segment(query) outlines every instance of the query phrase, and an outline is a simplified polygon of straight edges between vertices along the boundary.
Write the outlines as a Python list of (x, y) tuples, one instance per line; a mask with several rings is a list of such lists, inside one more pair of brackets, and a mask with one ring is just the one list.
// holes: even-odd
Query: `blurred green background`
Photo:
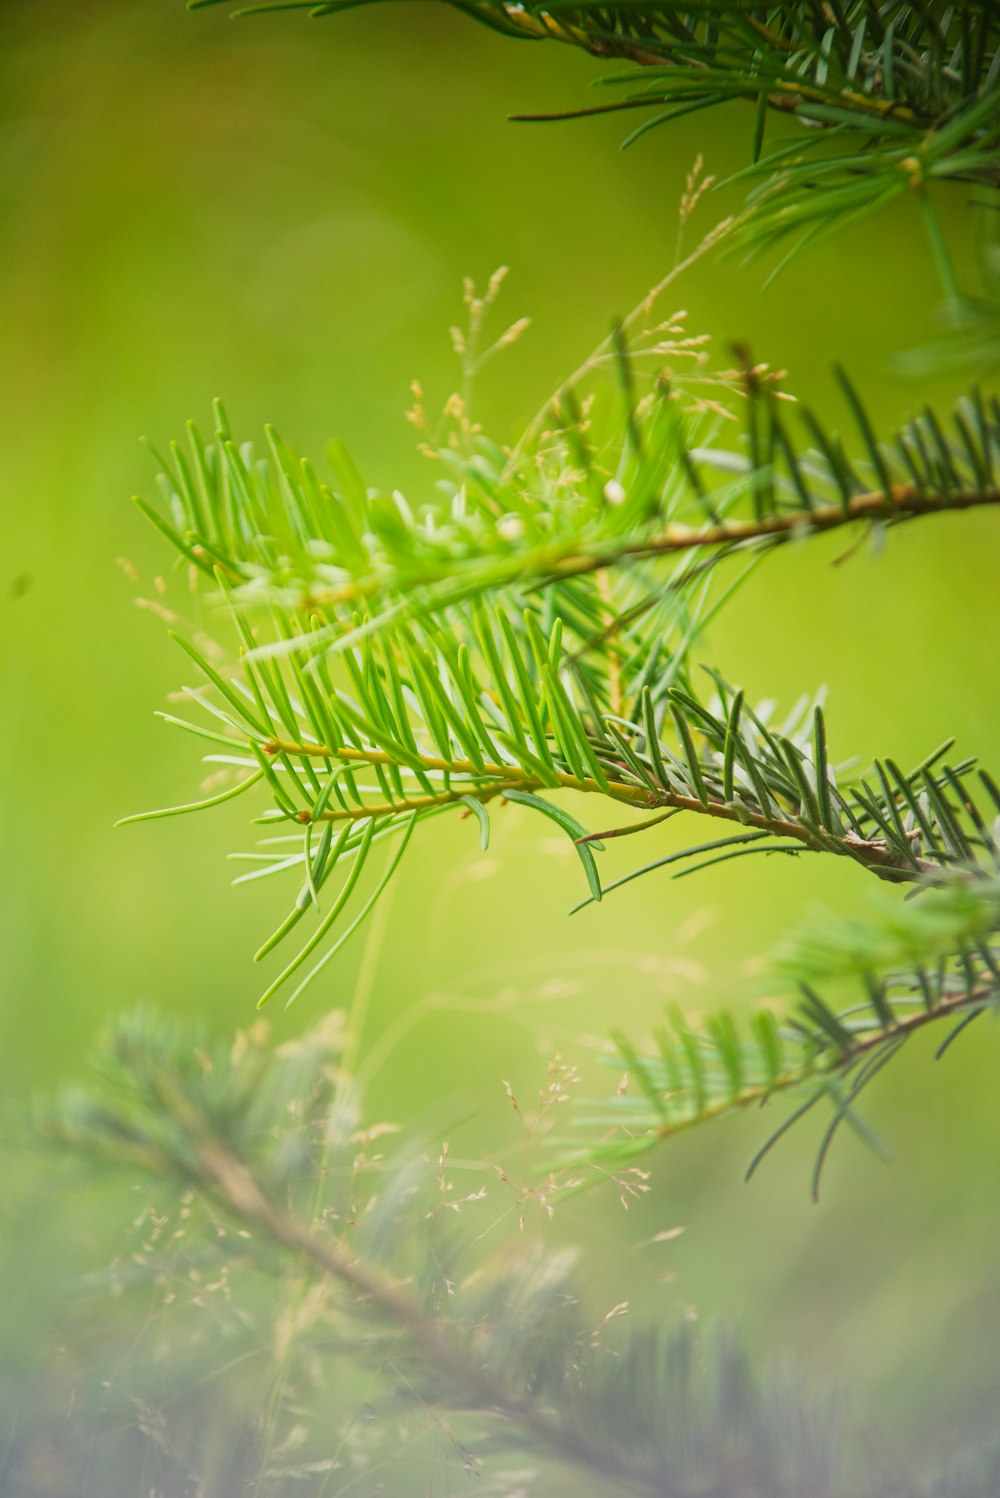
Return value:
[[(436, 6), (410, 3), (313, 24), (293, 15), (232, 23), (221, 10), (187, 15), (179, 0), (7, 0), (0, 13), (0, 324), (3, 342), (0, 543), (4, 893), (0, 908), (5, 1091), (13, 1105), (75, 1073), (101, 1018), (147, 995), (169, 1012), (203, 1013), (223, 1031), (251, 1021), (258, 985), (249, 957), (274, 910), (272, 890), (230, 891), (226, 852), (252, 844), (241, 803), (208, 816), (113, 831), (117, 816), (189, 798), (200, 778), (195, 746), (151, 716), (188, 677), (158, 618), (136, 606), (171, 560), (128, 499), (154, 489), (140, 434), (162, 445), (220, 394), (244, 437), (271, 420), (298, 449), (319, 454), (331, 435), (346, 440), (369, 480), (417, 492), (431, 481), (403, 416), (415, 375), (436, 407), (456, 380), (447, 327), (461, 315), (461, 278), (512, 267), (503, 306), (534, 326), (482, 379), (478, 416), (503, 441), (672, 262), (682, 183), (698, 152), (720, 176), (745, 161), (747, 123), (738, 110), (684, 121), (620, 153), (621, 121), (515, 126), (508, 112), (578, 104), (598, 65), (565, 47), (509, 43)], [(937, 1068), (917, 1045), (871, 1097), (870, 1114), (894, 1146), (888, 1168), (845, 1138), (832, 1161), (821, 1206), (807, 1201), (811, 1137), (796, 1138), (749, 1189), (740, 1180), (762, 1120), (744, 1119), (673, 1144), (653, 1164), (652, 1192), (626, 1215), (612, 1191), (564, 1207), (551, 1236), (581, 1242), (600, 1295), (660, 1314), (733, 1319), (771, 1357), (797, 1359), (821, 1382), (847, 1381), (899, 1426), (923, 1408), (957, 1432), (985, 1417), (997, 1396), (998, 1038), (988, 1024)], [(344, 953), (276, 1031), (294, 1033), (363, 984), (370, 1003), (366, 1049), (388, 1034), (372, 1084), (372, 1112), (460, 1138), (479, 1151), (517, 1137), (500, 1079), (531, 1099), (553, 1047), (572, 1058), (616, 1024), (643, 1035), (667, 998), (692, 1011), (748, 997), (756, 959), (819, 901), (860, 913), (869, 894), (861, 871), (822, 861), (738, 863), (680, 883), (653, 878), (568, 921), (580, 882), (573, 854), (511, 807), (485, 859), (467, 822), (434, 822), (402, 869), (386, 918)], [(831, 735), (841, 756), (919, 758), (948, 734), (995, 766), (998, 722), (997, 518), (982, 511), (903, 530), (842, 562), (843, 537), (775, 555), (713, 631), (707, 654), (732, 681), (787, 702), (827, 681)], [(835, 409), (831, 363), (842, 359), (885, 422), (954, 390), (901, 384), (889, 356), (934, 334), (937, 285), (913, 204), (906, 202), (798, 260), (765, 294), (761, 266), (704, 262), (675, 289), (693, 329), (748, 342), (804, 397)], [(6, 1199), (6, 1260), (25, 1285), (15, 1334), (22, 1342), (48, 1283), (36, 1268), (47, 1217), (46, 1179), (37, 1166), (14, 1169)], [(975, 281), (973, 209), (958, 192), (942, 202), (961, 275)], [(733, 203), (717, 194), (700, 219), (704, 228)], [(673, 1225), (685, 1233), (653, 1248), (636, 1246)], [(139, 571), (137, 590), (115, 560)]]

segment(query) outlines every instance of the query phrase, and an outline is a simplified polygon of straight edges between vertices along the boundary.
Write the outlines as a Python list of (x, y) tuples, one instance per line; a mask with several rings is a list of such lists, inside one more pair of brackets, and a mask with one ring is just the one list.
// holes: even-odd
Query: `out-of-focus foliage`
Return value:
[[(486, 1493), (633, 1493), (656, 1498), (867, 1498), (890, 1491), (986, 1498), (997, 1469), (990, 1453), (958, 1465), (942, 1454), (939, 1473), (909, 1473), (890, 1456), (871, 1464), (864, 1426), (836, 1400), (808, 1395), (788, 1374), (759, 1378), (730, 1338), (701, 1335), (692, 1325), (634, 1324), (625, 1302), (599, 1312), (587, 1301), (567, 1253), (526, 1250), (483, 1258), (481, 1220), (493, 1188), (456, 1194), (447, 1157), (420, 1162), (383, 1127), (363, 1125), (352, 1080), (340, 1071), (338, 1017), (298, 1042), (273, 1048), (259, 1027), (220, 1045), (201, 1028), (177, 1027), (145, 1011), (120, 1021), (108, 1035), (92, 1080), (39, 1113), (37, 1128), (50, 1147), (69, 1152), (84, 1168), (144, 1182), (131, 1251), (117, 1259), (112, 1281), (125, 1304), (146, 1307), (147, 1324), (97, 1399), (93, 1367), (65, 1381), (70, 1409), (39, 1427), (37, 1407), (10, 1433), (0, 1465), (5, 1493), (37, 1492), (32, 1473), (86, 1473), (90, 1491), (125, 1492), (131, 1480), (163, 1495), (327, 1493), (394, 1484), (424, 1448), (439, 1448)], [(255, 1419), (247, 1410), (271, 1359), (272, 1397)], [(231, 1372), (250, 1361), (255, 1373), (233, 1401)]]

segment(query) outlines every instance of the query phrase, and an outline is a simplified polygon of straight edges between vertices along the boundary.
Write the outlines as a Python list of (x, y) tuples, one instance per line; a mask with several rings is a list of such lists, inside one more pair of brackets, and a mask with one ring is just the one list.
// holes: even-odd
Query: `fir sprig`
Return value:
[[(413, 498), (369, 488), (343, 446), (331, 443), (327, 478), (268, 429), (266, 456), (236, 442), (221, 405), (211, 443), (190, 424), (188, 453), (175, 443), (159, 474), (163, 509), (137, 502), (187, 561), (211, 578), (219, 571), (244, 602), (274, 603), (315, 621), (335, 650), (400, 618), (424, 616), (506, 587), (542, 587), (633, 561), (682, 561), (660, 588), (684, 589), (703, 577), (705, 568), (682, 565), (689, 552), (704, 558), (766, 551), (803, 537), (852, 525), (891, 526), (931, 514), (1000, 504), (1000, 405), (975, 388), (947, 418), (928, 408), (881, 440), (849, 376), (837, 370), (852, 428), (851, 447), (809, 408), (799, 408), (770, 371), (740, 350), (740, 368), (715, 372), (701, 366), (703, 340), (685, 337), (676, 324), (632, 350), (634, 362), (656, 355), (660, 368), (635, 404), (624, 386), (612, 403), (606, 380), (597, 411), (565, 389), (550, 411), (550, 428), (508, 453), (465, 424), (428, 452), (444, 470), (436, 489)], [(692, 374), (676, 363), (692, 355), (700, 362)], [(615, 404), (629, 417), (623, 428), (615, 418)]]
[[(882, 1146), (857, 1111), (858, 1098), (914, 1035), (928, 1028), (940, 1033), (936, 1054), (940, 1059), (977, 1018), (1000, 1007), (1000, 884), (993, 878), (973, 882), (960, 880), (925, 893), (920, 901), (903, 907), (885, 906), (869, 924), (830, 916), (784, 944), (772, 971), (780, 986), (794, 985), (800, 997), (790, 1012), (760, 1007), (742, 1024), (725, 1011), (713, 1013), (700, 1026), (675, 1013), (655, 1035), (652, 1046), (639, 1046), (621, 1034), (607, 1059), (626, 1079), (609, 1102), (580, 1104), (572, 1158), (612, 1168), (695, 1126), (790, 1095), (793, 1107), (755, 1153), (747, 1170), (748, 1179), (786, 1132), (819, 1105), (829, 1109), (813, 1172), (812, 1189), (816, 1197), (831, 1144), (844, 1122), (879, 1150)], [(854, 993), (848, 1007), (827, 996), (825, 990), (842, 988), (846, 978)]]
[[(462, 1197), (448, 1181), (446, 1151), (436, 1172), (388, 1144), (386, 1126), (364, 1126), (355, 1089), (337, 1068), (340, 1038), (328, 1023), (294, 1044), (272, 1049), (258, 1030), (219, 1044), (200, 1026), (179, 1026), (144, 1010), (120, 1020), (108, 1034), (90, 1084), (70, 1089), (36, 1114), (36, 1131), (49, 1147), (81, 1158), (88, 1169), (116, 1170), (153, 1189), (169, 1221), (172, 1195), (182, 1203), (175, 1231), (150, 1244), (131, 1269), (132, 1282), (179, 1285), (190, 1275), (203, 1301), (218, 1260), (230, 1300), (233, 1231), (244, 1259), (271, 1278), (288, 1274), (326, 1289), (322, 1313), (304, 1307), (291, 1336), (329, 1355), (331, 1343), (374, 1372), (362, 1397), (388, 1421), (394, 1408), (427, 1413), (432, 1428), (457, 1420), (470, 1466), (512, 1447), (597, 1484), (599, 1491), (677, 1498), (723, 1491), (719, 1484), (741, 1469), (768, 1498), (796, 1498), (798, 1476), (825, 1474), (818, 1493), (836, 1494), (835, 1474), (847, 1466), (822, 1422), (756, 1377), (731, 1345), (697, 1349), (692, 1330), (622, 1329), (588, 1313), (565, 1254), (530, 1252), (467, 1266), (470, 1232), (462, 1230), (461, 1212), (473, 1212), (490, 1188)], [(340, 1387), (320, 1433), (359, 1416)], [(260, 1490), (278, 1476), (258, 1444)]]
[[(996, 157), (1000, 134), (1000, 20), (990, 0), (968, 0), (942, 9), (901, 0), (876, 7), (863, 0), (829, 6), (810, 0), (775, 7), (727, 0), (678, 7), (623, 0), (614, 3), (556, 0), (449, 0), (453, 8), (514, 38), (558, 40), (634, 66), (627, 72), (601, 77), (600, 84), (625, 91), (623, 98), (556, 114), (520, 115), (519, 119), (548, 120), (636, 110), (643, 116), (624, 144), (686, 115), (736, 101), (748, 103), (749, 167), (731, 180), (748, 182), (749, 191), (739, 237), (752, 251), (792, 238), (793, 249), (914, 190), (924, 205), (928, 233), (948, 284), (952, 275), (927, 187), (937, 181), (958, 181), (994, 188), (1000, 184)], [(234, 13), (299, 9), (319, 18), (383, 0), (264, 0)], [(766, 142), (767, 119), (776, 114), (804, 127), (793, 138)], [(193, 9), (229, 0), (189, 0)]]

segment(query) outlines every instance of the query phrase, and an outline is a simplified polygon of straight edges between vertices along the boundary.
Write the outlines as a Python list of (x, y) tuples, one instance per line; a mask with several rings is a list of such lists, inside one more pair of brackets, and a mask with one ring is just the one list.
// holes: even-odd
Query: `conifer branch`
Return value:
[[(287, 1204), (280, 1204), (248, 1165), (225, 1142), (165, 1067), (152, 1065), (150, 1057), (134, 1052), (126, 1061), (148, 1080), (156, 1104), (182, 1137), (186, 1148), (178, 1160), (136, 1143), (137, 1162), (147, 1174), (162, 1178), (177, 1173), (241, 1228), (262, 1235), (278, 1248), (292, 1254), (312, 1274), (332, 1281), (357, 1298), (359, 1311), (389, 1321), (401, 1339), (400, 1361), (407, 1346), (420, 1360), (421, 1371), (445, 1382), (458, 1409), (476, 1408), (515, 1428), (526, 1443), (587, 1473), (615, 1480), (636, 1493), (651, 1492), (644, 1471), (577, 1429), (570, 1429), (527, 1391), (518, 1391), (486, 1360), (466, 1326), (452, 1325), (441, 1315), (433, 1316), (403, 1281), (386, 1273), (331, 1234), (303, 1221)], [(58, 1127), (49, 1126), (50, 1141), (58, 1137)]]
[[(400, 618), (423, 617), (509, 587), (541, 588), (591, 572), (699, 553), (698, 567), (684, 565), (652, 584), (680, 592), (698, 585), (714, 553), (759, 552), (853, 524), (885, 527), (947, 512), (994, 507), (1000, 500), (1000, 405), (976, 389), (958, 404), (949, 423), (928, 408), (885, 440), (876, 438), (872, 421), (846, 373), (837, 371), (862, 453), (856, 458), (814, 412), (792, 406), (802, 438), (785, 413), (789, 400), (773, 374), (742, 351), (737, 370), (711, 371), (699, 340), (670, 320), (637, 334), (631, 357), (638, 375), (650, 354), (657, 360), (652, 386), (636, 404), (615, 370), (610, 383), (601, 364), (585, 417), (573, 392), (564, 389), (552, 411), (552, 426), (516, 448), (513, 460), (479, 434), (453, 429), (431, 454), (450, 476), (444, 496), (372, 492), (343, 448), (332, 447), (333, 483), (327, 484), (269, 428), (267, 461), (236, 445), (221, 406), (217, 440), (207, 445), (192, 424), (189, 457), (177, 447), (159, 475), (170, 518), (142, 501), (143, 512), (198, 570), (239, 590), (240, 598), (315, 617), (340, 648), (356, 633), (374, 635)], [(606, 402), (628, 403), (625, 429)]]
[(670, 525), (662, 535), (625, 545), (606, 556), (568, 557), (553, 566), (552, 579), (579, 575), (611, 566), (631, 557), (645, 558), (693, 550), (744, 547), (781, 540), (801, 540), (807, 535), (825, 533), (861, 521), (895, 524), (908, 519), (1000, 504), (1000, 488), (953, 492), (946, 497), (924, 493), (914, 485), (894, 484), (887, 492), (879, 491), (853, 495), (843, 504), (704, 526)]
[[(120, 1345), (106, 1332), (114, 1362), (108, 1381), (81, 1380), (71, 1404), (84, 1410), (80, 1445), (89, 1479), (118, 1492), (123, 1479), (120, 1426), (134, 1433), (142, 1484), (175, 1472), (163, 1453), (196, 1451), (175, 1489), (211, 1488), (210, 1462), (194, 1442), (172, 1440), (193, 1421), (190, 1386), (216, 1426), (232, 1399), (232, 1383), (207, 1376), (196, 1362), (164, 1358), (163, 1322), (183, 1341), (192, 1332), (178, 1289), (191, 1286), (192, 1315), (203, 1321), (215, 1296), (211, 1351), (225, 1335), (227, 1373), (242, 1354), (265, 1359), (271, 1315), (286, 1377), (337, 1351), (371, 1376), (339, 1380), (315, 1412), (301, 1395), (272, 1400), (266, 1441), (241, 1429), (241, 1481), (265, 1489), (292, 1478), (310, 1494), (334, 1468), (343, 1484), (369, 1490), (395, 1458), (394, 1409), (412, 1426), (421, 1416), (470, 1469), (515, 1450), (560, 1468), (525, 1477), (532, 1492), (583, 1479), (598, 1492), (661, 1498), (721, 1498), (734, 1492), (778, 1498), (884, 1498), (888, 1468), (871, 1469), (866, 1442), (846, 1419), (841, 1399), (829, 1407), (794, 1383), (760, 1374), (733, 1342), (686, 1323), (672, 1329), (624, 1315), (625, 1301), (600, 1316), (561, 1252), (529, 1251), (468, 1263), (492, 1189), (455, 1190), (447, 1157), (418, 1163), (392, 1143), (391, 1130), (361, 1116), (356, 1086), (344, 1073), (335, 1017), (293, 1042), (274, 1047), (261, 1027), (218, 1042), (199, 1024), (168, 1022), (143, 1009), (116, 1022), (88, 1078), (35, 1110), (36, 1136), (94, 1178), (124, 1176), (141, 1203), (130, 1254), (115, 1232), (116, 1317), (130, 1345), (123, 1372)], [(942, 1482), (955, 1498), (989, 1498), (993, 1484), (966, 1465)], [(344, 1440), (361, 1417), (386, 1435), (390, 1450)], [(21, 1473), (18, 1433), (11, 1432), (4, 1475)], [(288, 1464), (304, 1421), (309, 1423), (309, 1458)], [(642, 1178), (627, 1166), (617, 1174), (623, 1189)], [(412, 1479), (411, 1448), (404, 1448), (401, 1481)], [(148, 1388), (158, 1420), (143, 1420)], [(526, 1192), (546, 1204), (553, 1187)], [(151, 1315), (160, 1295), (169, 1312)]]
[[(799, 988), (800, 1004), (781, 1016), (772, 1007), (757, 1010), (743, 1027), (726, 1011), (713, 1013), (700, 1028), (677, 1014), (654, 1036), (654, 1049), (634, 1045), (626, 1036), (616, 1036), (616, 1053), (604, 1059), (626, 1074), (615, 1098), (604, 1104), (581, 1104), (572, 1159), (602, 1166), (632, 1160), (674, 1136), (724, 1116), (766, 1105), (787, 1092), (797, 1098), (793, 1112), (772, 1132), (750, 1162), (748, 1177), (793, 1124), (822, 1102), (830, 1103), (834, 1114), (817, 1159), (812, 1192), (816, 1196), (832, 1138), (845, 1120), (876, 1145), (855, 1111), (858, 1097), (912, 1036), (928, 1028), (947, 1032), (936, 1053), (940, 1058), (977, 1017), (1000, 1007), (1000, 885), (991, 877), (971, 884), (963, 881), (927, 890), (915, 906), (885, 907), (868, 927), (827, 918), (821, 929), (788, 942), (771, 975)], [(842, 987), (847, 980), (855, 1001), (840, 1010), (822, 994), (824, 989)], [(598, 1138), (580, 1151), (581, 1138)]]
[[(422, 754), (416, 757), (422, 769), (463, 777), (459, 787), (421, 798), (412, 796), (381, 805), (365, 803), (361, 806), (297, 812), (294, 819), (300, 823), (352, 821), (391, 816), (406, 811), (439, 808), (475, 799), (482, 804), (515, 789), (541, 791), (553, 789), (552, 780), (561, 788), (584, 794), (598, 794), (635, 808), (685, 811), (751, 827), (775, 838), (794, 838), (811, 850), (839, 851), (889, 878), (910, 880), (936, 872), (940, 864), (925, 858), (902, 858), (898, 849), (878, 839), (865, 839), (849, 834), (820, 843), (813, 829), (797, 821), (768, 816), (742, 805), (709, 796), (705, 799), (669, 790), (665, 785), (652, 790), (627, 783), (581, 777), (556, 770), (546, 779), (513, 765), (476, 764), (459, 758), (449, 761)], [(260, 746), (265, 754), (322, 759), (369, 766), (399, 766), (390, 754), (382, 751), (273, 740)], [(579, 841), (591, 844), (600, 840), (601, 834), (589, 834)]]
[[(823, 712), (804, 703), (783, 725), (773, 727), (718, 677), (714, 700), (696, 698), (686, 667), (676, 687), (678, 660), (668, 654), (659, 670), (650, 672), (650, 652), (663, 627), (654, 616), (624, 679), (630, 714), (612, 714), (607, 703), (612, 681), (566, 653), (559, 613), (546, 636), (534, 611), (515, 617), (498, 604), (441, 628), (398, 628), (381, 639), (378, 652), (366, 642), (336, 656), (345, 679), (335, 685), (324, 650), (304, 659), (292, 650), (275, 660), (254, 651), (242, 657), (242, 676), (225, 677), (188, 645), (221, 702), (214, 710), (243, 739), (223, 737), (235, 752), (206, 758), (259, 773), (240, 780), (238, 791), (266, 779), (276, 803), (264, 820), (300, 824), (300, 832), (266, 839), (257, 867), (239, 882), (299, 870), (304, 881), (290, 913), (256, 955), (262, 959), (326, 898), (324, 887), (347, 868), (340, 890), (306, 943), (265, 992), (262, 1003), (292, 978), (348, 907), (375, 841), (404, 838), (375, 894), (292, 993), (293, 1000), (358, 926), (397, 864), (416, 823), (453, 808), (476, 813), (484, 843), (489, 834), (488, 805), (502, 798), (554, 819), (574, 842), (594, 900), (603, 895), (595, 857), (602, 845), (549, 795), (568, 790), (624, 804), (645, 813), (682, 812), (736, 826), (732, 836), (661, 857), (639, 873), (709, 854), (728, 858), (771, 850), (845, 855), (890, 882), (945, 879), (956, 869), (971, 880), (997, 864), (995, 837), (972, 792), (973, 763), (942, 764), (947, 744), (908, 774), (891, 761), (876, 762), (873, 779), (840, 776), (829, 753)], [(984, 771), (978, 782), (993, 810), (1000, 810), (1000, 791)]]
[[(460, 1268), (469, 1235), (442, 1231), (438, 1224), (486, 1195), (485, 1188), (462, 1199), (441, 1175), (432, 1193), (429, 1172), (403, 1157), (368, 1153), (381, 1130), (362, 1126), (352, 1085), (337, 1069), (338, 1050), (328, 1024), (274, 1053), (257, 1032), (223, 1046), (207, 1038), (202, 1028), (171, 1025), (144, 1011), (120, 1020), (103, 1048), (96, 1080), (68, 1090), (36, 1114), (36, 1132), (50, 1147), (81, 1157), (91, 1169), (126, 1171), (134, 1189), (137, 1172), (159, 1196), (172, 1185), (184, 1195), (183, 1228), (161, 1239), (150, 1272), (178, 1280), (177, 1259), (204, 1221), (200, 1268), (208, 1253), (232, 1257), (223, 1225), (237, 1229), (243, 1253), (272, 1276), (280, 1264), (307, 1281), (329, 1281), (339, 1290), (337, 1309), (321, 1325), (326, 1344), (335, 1326), (356, 1361), (369, 1362), (380, 1374), (366, 1393), (386, 1409), (401, 1400), (463, 1419), (472, 1461), (492, 1447), (518, 1446), (617, 1492), (660, 1498), (694, 1498), (704, 1491), (704, 1473), (739, 1462), (771, 1475), (769, 1490), (778, 1498), (797, 1498), (787, 1472), (824, 1470), (807, 1418), (767, 1406), (743, 1368), (736, 1404), (720, 1398), (713, 1374), (692, 1374), (704, 1361), (689, 1357), (688, 1334), (637, 1329), (632, 1335), (595, 1333), (560, 1257), (523, 1255), (503, 1267), (478, 1265), (474, 1274)], [(768, 1457), (768, 1425), (781, 1432), (779, 1465)], [(738, 1364), (723, 1356), (723, 1368), (732, 1374)], [(312, 1216), (299, 1205), (312, 1196)]]
[[(633, 64), (631, 70), (598, 78), (602, 86), (627, 90), (624, 97), (602, 105), (514, 116), (531, 122), (639, 110), (646, 116), (624, 145), (685, 115), (740, 100), (754, 107), (747, 117), (750, 165), (729, 180), (749, 182), (750, 191), (738, 231), (742, 243), (754, 250), (793, 237), (797, 249), (838, 222), (852, 221), (913, 190), (927, 200), (928, 185), (941, 180), (1000, 186), (997, 146), (1000, 135), (1000, 21), (991, 0), (966, 0), (942, 10), (901, 0), (876, 8), (861, 0), (826, 7), (813, 1), (760, 8), (729, 0), (683, 8), (645, 3), (547, 3), (543, 0), (450, 0), (455, 9), (514, 38), (567, 42), (599, 58)], [(269, 0), (237, 12), (307, 9), (316, 18), (384, 0), (333, 0), (304, 7), (298, 0)], [(795, 118), (803, 128), (791, 143), (783, 139), (767, 150), (766, 123), (769, 113)], [(192, 9), (229, 0), (191, 0)]]

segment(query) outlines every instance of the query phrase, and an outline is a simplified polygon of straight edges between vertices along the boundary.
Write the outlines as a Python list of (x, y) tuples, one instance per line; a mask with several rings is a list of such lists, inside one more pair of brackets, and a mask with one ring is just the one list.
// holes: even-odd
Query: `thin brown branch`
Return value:
[(796, 1067), (765, 1083), (746, 1088), (735, 1098), (727, 1097), (682, 1119), (666, 1123), (656, 1130), (654, 1139), (662, 1140), (728, 1114), (764, 1104), (771, 1095), (803, 1085), (814, 1078), (836, 1076), (865, 1056), (885, 1045), (902, 1040), (932, 1024), (971, 1012), (997, 999), (997, 984), (996, 980), (983, 983), (970, 991), (944, 998), (931, 1008), (920, 1007), (895, 1020), (893, 1024), (866, 1033), (847, 1051), (841, 1053), (825, 1067)]
[[(679, 52), (673, 39), (660, 42), (656, 36), (639, 38), (629, 34), (589, 25), (585, 17), (577, 24), (543, 13), (537, 15), (504, 6), (506, 20), (529, 36), (550, 38), (580, 48), (599, 58), (630, 61), (641, 67), (668, 70), (674, 74), (712, 72), (711, 65), (703, 59)], [(892, 116), (915, 126), (929, 119), (901, 101), (845, 88), (832, 90), (798, 77), (776, 80), (766, 99), (771, 109), (794, 114), (807, 101), (853, 107), (862, 118), (865, 113)], [(578, 118), (594, 114), (670, 103), (672, 94), (647, 95), (602, 106), (552, 113), (522, 113), (510, 116), (513, 121), (535, 122)], [(796, 44), (750, 15), (744, 19), (770, 48), (788, 54), (796, 51)], [(752, 78), (736, 96), (754, 102), (760, 94)]]
[(922, 516), (1000, 504), (1000, 488), (964, 491), (945, 497), (923, 493), (913, 484), (895, 485), (888, 496), (880, 490), (854, 496), (842, 506), (831, 505), (809, 511), (798, 511), (702, 527), (669, 524), (659, 536), (626, 543), (613, 551), (565, 558), (551, 570), (552, 580), (603, 570), (624, 559), (679, 553), (693, 549), (733, 547), (766, 540), (785, 541), (813, 534), (835, 530), (856, 521), (884, 520), (895, 523)]
[[(703, 800), (666, 789), (651, 791), (643, 787), (614, 781), (602, 785), (592, 778), (581, 778), (561, 771), (552, 771), (557, 787), (517, 766), (486, 763), (478, 767), (470, 761), (421, 755), (418, 762), (423, 770), (470, 776), (472, 783), (457, 791), (442, 792), (442, 799), (424, 797), (342, 811), (324, 811), (317, 820), (362, 819), (418, 809), (418, 801), (426, 805), (443, 804), (464, 795), (484, 800), (510, 789), (541, 791), (562, 788), (588, 794), (600, 794), (622, 803), (652, 811), (671, 809), (687, 811), (760, 830), (778, 838), (792, 838), (807, 847), (850, 857), (885, 879), (904, 882), (941, 872), (938, 863), (918, 857), (908, 862), (881, 840), (866, 840), (850, 834), (825, 833), (822, 839), (799, 821), (767, 816), (762, 812), (710, 798)], [(362, 764), (399, 766), (400, 762), (387, 751), (271, 739), (260, 746), (265, 754), (304, 756)], [(297, 819), (307, 822), (311, 814), (303, 810)]]
[[(469, 1328), (429, 1316), (405, 1284), (371, 1265), (334, 1235), (313, 1229), (287, 1206), (277, 1205), (244, 1161), (214, 1133), (210, 1124), (161, 1070), (149, 1076), (161, 1103), (189, 1137), (195, 1149), (195, 1162), (190, 1174), (236, 1222), (259, 1231), (309, 1265), (314, 1272), (345, 1287), (398, 1328), (429, 1368), (446, 1377), (461, 1394), (461, 1409), (477, 1408), (522, 1430), (537, 1446), (585, 1472), (599, 1473), (640, 1494), (652, 1491), (648, 1476), (637, 1467), (587, 1437), (581, 1429), (569, 1428), (527, 1394), (519, 1395), (502, 1376), (494, 1371)], [(669, 1494), (673, 1489), (657, 1486), (656, 1492)]]
[[(524, 780), (519, 778), (500, 781), (486, 785), (443, 791), (439, 794), (405, 797), (392, 802), (368, 803), (359, 807), (344, 807), (333, 810), (328, 809), (314, 817), (307, 809), (297, 813), (296, 820), (304, 825), (319, 821), (337, 822), (376, 819), (412, 811), (425, 811), (437, 807), (455, 804), (471, 795), (482, 804), (507, 791), (524, 787)], [(287, 752), (297, 752), (288, 748)]]
[[(894, 484), (888, 496), (881, 489), (856, 495), (844, 503), (704, 526), (670, 523), (658, 534), (633, 540), (626, 539), (598, 550), (555, 557), (538, 552), (525, 554), (520, 574), (533, 580), (537, 589), (568, 578), (609, 569), (623, 562), (677, 554), (698, 549), (712, 551), (764, 542), (777, 544), (835, 530), (857, 522), (885, 521), (894, 524), (926, 516), (1000, 505), (1000, 488), (974, 489), (946, 495), (928, 494), (912, 484)], [(302, 606), (323, 608), (369, 600), (387, 586), (380, 578), (358, 578), (334, 587), (309, 588)], [(405, 589), (454, 582), (454, 572), (448, 576), (406, 577)], [(388, 584), (389, 591), (398, 591), (403, 583)], [(519, 576), (514, 568), (506, 580)]]

